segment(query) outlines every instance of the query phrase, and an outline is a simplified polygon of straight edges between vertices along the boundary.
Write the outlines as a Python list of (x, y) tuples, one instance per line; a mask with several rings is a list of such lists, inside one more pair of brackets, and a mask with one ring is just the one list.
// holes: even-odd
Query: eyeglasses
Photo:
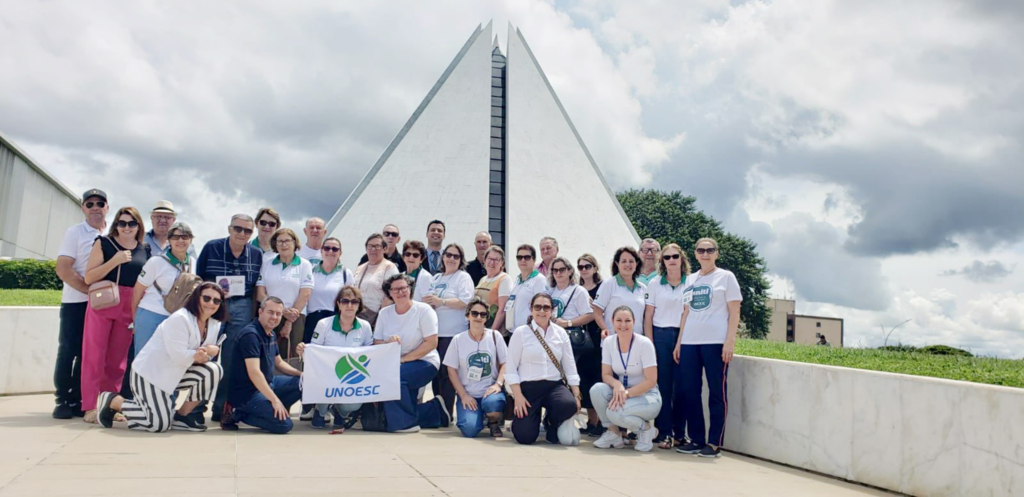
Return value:
[(260, 220), (259, 225), (263, 227), (269, 226), (271, 228), (276, 228), (278, 225), (278, 223), (274, 221)]
[(678, 254), (671, 254), (667, 255), (664, 255), (663, 258), (664, 261), (680, 259), (682, 255)]
[(461, 256), (457, 253), (451, 253), (447, 252), (444, 254), (446, 258), (453, 259), (461, 259)]
[(641, 254), (642, 253), (649, 254), (653, 254), (657, 251), (653, 248), (645, 248), (640, 249)]
[(244, 228), (240, 226), (234, 225), (230, 226), (234, 232), (239, 234), (243, 233), (248, 236), (253, 234), (254, 230), (250, 228)]
[(383, 234), (384, 236), (389, 237), (398, 237), (399, 235), (399, 233), (398, 232), (386, 231)]
[(480, 312), (482, 311), (471, 311), (470, 310), (469, 315), (474, 318), (487, 318), (490, 314), (486, 311)]
[(137, 228), (138, 226), (138, 222), (134, 220), (129, 221), (119, 220), (117, 222), (117, 227), (120, 228)]
[(403, 257), (406, 257), (414, 259), (420, 259), (422, 256), (422, 254), (418, 252), (414, 252), (408, 251), (403, 253)]
[(192, 235), (182, 234), (176, 234), (174, 235), (170, 235), (168, 238), (173, 241), (178, 240), (189, 240), (193, 238)]
[(341, 252), (341, 248), (339, 247), (331, 247), (323, 246), (322, 249), (325, 252)]
[(410, 288), (409, 286), (397, 287), (393, 287), (393, 285), (390, 289), (390, 291), (397, 294), (398, 293), (402, 293), (407, 292), (411, 289)]
[(93, 208), (95, 206), (99, 208), (103, 208), (106, 207), (107, 203), (103, 201), (90, 201), (84, 203), (85, 207), (89, 209)]
[(539, 312), (549, 312), (554, 308), (550, 305), (547, 305), (537, 304), (532, 306), (532, 310)]
[(717, 249), (713, 247), (711, 248), (699, 248), (695, 249), (695, 252), (699, 255), (708, 254), (712, 254), (716, 253)]
[(590, 270), (594, 268), (595, 267), (591, 264), (581, 264), (577, 266), (577, 269), (582, 272), (583, 271)]
[(281, 237), (276, 240), (276, 245), (287, 245), (292, 244), (292, 245), (296, 243), (292, 238), (288, 237)]
[(498, 258), (497, 259), (493, 258), (487, 258), (484, 260), (488, 263), (499, 264), (502, 262), (502, 259)]
[(383, 249), (383, 245), (379, 244), (370, 244), (366, 245), (366, 250), (381, 250)]
[(212, 301), (215, 305), (219, 305), (222, 303), (222, 299), (218, 297), (212, 297), (209, 295), (202, 295), (201, 297), (203, 302), (208, 303)]
[(338, 300), (338, 303), (342, 305), (358, 305), (362, 302), (358, 299), (349, 299), (343, 298)]
[(523, 261), (532, 260), (534, 256), (530, 255), (517, 255), (516, 258), (517, 261)]
[(562, 273), (567, 272), (571, 269), (567, 267), (560, 267), (558, 268), (552, 268), (552, 272), (558, 274)]

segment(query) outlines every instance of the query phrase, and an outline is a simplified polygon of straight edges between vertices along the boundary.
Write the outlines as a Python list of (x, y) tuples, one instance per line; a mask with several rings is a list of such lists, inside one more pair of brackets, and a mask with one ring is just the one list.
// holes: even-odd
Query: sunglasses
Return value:
[(168, 238), (173, 241), (178, 240), (189, 240), (193, 238), (191, 235), (181, 234), (176, 234), (174, 235), (170, 235)]
[(471, 311), (470, 310), (469, 315), (474, 318), (487, 318), (490, 314), (486, 311), (480, 312), (482, 311)]
[(358, 305), (362, 302), (358, 299), (349, 299), (343, 298), (338, 300), (339, 304), (344, 305)]
[(202, 295), (201, 297), (203, 302), (208, 303), (212, 301), (215, 305), (219, 305), (222, 303), (222, 299), (218, 297), (212, 297), (208, 295)]
[(680, 259), (682, 255), (678, 254), (671, 254), (663, 256), (663, 260), (673, 260)]
[(523, 261), (532, 260), (534, 256), (530, 255), (517, 255), (516, 258), (517, 261)]
[(457, 253), (449, 253), (447, 252), (444, 254), (446, 258), (453, 259), (461, 259), (461, 256)]
[(591, 264), (581, 264), (577, 266), (577, 269), (582, 272), (582, 271), (589, 270), (593, 269), (595, 267)]
[(716, 253), (717, 249), (715, 248), (698, 248), (694, 251), (699, 255), (706, 254), (712, 254)]
[(248, 236), (253, 234), (254, 230), (249, 228), (244, 228), (240, 226), (234, 225), (230, 226), (234, 232), (237, 233), (243, 233)]
[(422, 256), (422, 254), (418, 252), (414, 252), (408, 251), (403, 253), (403, 257), (406, 257), (416, 259), (420, 259)]
[(552, 271), (557, 274), (564, 273), (562, 272), (567, 272), (571, 269), (567, 267), (560, 267), (558, 268), (552, 268)]
[(386, 231), (383, 234), (384, 236), (389, 237), (398, 237), (399, 235), (399, 233), (398, 232)]
[(339, 247), (329, 247), (325, 246), (321, 249), (325, 252), (341, 252), (341, 248)]
[(138, 222), (134, 220), (130, 221), (118, 220), (117, 223), (117, 227), (122, 228), (137, 228), (139, 224), (138, 223)]
[(94, 207), (95, 206), (99, 208), (103, 208), (106, 207), (107, 203), (103, 201), (90, 201), (84, 203), (85, 207), (90, 209)]
[(260, 220), (259, 225), (264, 227), (268, 226), (272, 228), (278, 227), (278, 223), (274, 221)]
[(536, 304), (538, 305), (533, 305), (532, 309), (535, 311), (540, 312), (549, 312), (554, 308), (550, 305), (546, 305)]

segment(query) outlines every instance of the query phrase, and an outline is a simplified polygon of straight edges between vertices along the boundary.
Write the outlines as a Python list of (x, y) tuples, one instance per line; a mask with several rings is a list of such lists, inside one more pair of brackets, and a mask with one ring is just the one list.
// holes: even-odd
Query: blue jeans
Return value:
[[(274, 415), (274, 411), (271, 401), (258, 391), (242, 406), (235, 406), (234, 411), (235, 422), (241, 422), (277, 434), (286, 434), (294, 427), (290, 416), (283, 420), (277, 419)], [(286, 410), (290, 410), (291, 406), (300, 400), (301, 394), (299, 387), (299, 377), (279, 375), (275, 375), (270, 384), (271, 389), (284, 405)]]
[(605, 383), (597, 383), (591, 389), (591, 398), (603, 426), (617, 426), (636, 433), (641, 430), (645, 422), (654, 420), (662, 408), (662, 400), (661, 395), (657, 387), (650, 389), (641, 396), (626, 399), (624, 406), (613, 410), (608, 410), (608, 405), (613, 396), (613, 390), (611, 386)]
[(399, 400), (383, 402), (388, 432), (394, 432), (418, 426), (422, 428), (435, 428), (448, 425), (443, 418), (440, 401), (436, 397), (425, 403), (417, 404), (419, 390), (431, 382), (436, 375), (438, 368), (423, 359), (400, 364), (400, 386), (401, 396)]
[[(221, 331), (224, 335), (225, 339), (220, 348), (219, 361), (225, 371), (224, 384), (228, 385), (232, 380), (229, 373), (232, 358), (235, 352), (239, 331), (253, 320), (253, 299), (245, 297), (237, 297), (226, 300), (229, 317), (228, 322), (222, 326)], [(228, 388), (219, 388), (214, 402), (213, 413), (218, 416), (222, 409), (226, 399)]]
[(326, 416), (328, 412), (332, 412), (335, 417), (334, 423), (337, 425), (341, 423), (343, 419), (360, 410), (363, 404), (359, 403), (360, 404), (316, 404), (315, 407), (321, 416)]
[(138, 308), (134, 320), (134, 346), (135, 354), (138, 355), (153, 336), (156, 330), (161, 323), (169, 317), (142, 308)]
[(662, 395), (662, 408), (655, 421), (655, 425), (659, 431), (659, 438), (670, 437), (680, 440), (686, 439), (686, 430), (685, 414), (680, 410), (674, 413), (673, 405), (676, 369), (677, 365), (673, 357), (673, 352), (679, 336), (679, 327), (661, 327), (653, 326), (654, 345), (656, 350), (658, 377), (658, 388)]
[(456, 401), (455, 407), (457, 412), (457, 426), (465, 437), (473, 438), (484, 428), (484, 420), (487, 413), (503, 413), (506, 405), (506, 397), (504, 392), (499, 392), (482, 398), (475, 398), (478, 408), (475, 410), (470, 410), (463, 407), (461, 401)]

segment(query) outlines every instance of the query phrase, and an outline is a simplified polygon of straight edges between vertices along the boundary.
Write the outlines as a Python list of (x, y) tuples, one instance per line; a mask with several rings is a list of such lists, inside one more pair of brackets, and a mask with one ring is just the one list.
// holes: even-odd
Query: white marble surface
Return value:
[(9, 394), (53, 391), (53, 368), (56, 355), (59, 326), (59, 307), (0, 307), (0, 394)]

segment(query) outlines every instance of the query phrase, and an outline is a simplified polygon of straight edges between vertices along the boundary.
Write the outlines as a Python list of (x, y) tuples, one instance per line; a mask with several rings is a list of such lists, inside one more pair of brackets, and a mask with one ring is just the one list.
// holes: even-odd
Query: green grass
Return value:
[(763, 340), (738, 339), (735, 353), (750, 356), (888, 372), (1024, 388), (1024, 361), (1020, 360), (935, 355), (919, 352), (904, 352), (869, 349), (839, 348), (801, 345)]
[(61, 302), (61, 290), (0, 289), (0, 306), (59, 306)]

